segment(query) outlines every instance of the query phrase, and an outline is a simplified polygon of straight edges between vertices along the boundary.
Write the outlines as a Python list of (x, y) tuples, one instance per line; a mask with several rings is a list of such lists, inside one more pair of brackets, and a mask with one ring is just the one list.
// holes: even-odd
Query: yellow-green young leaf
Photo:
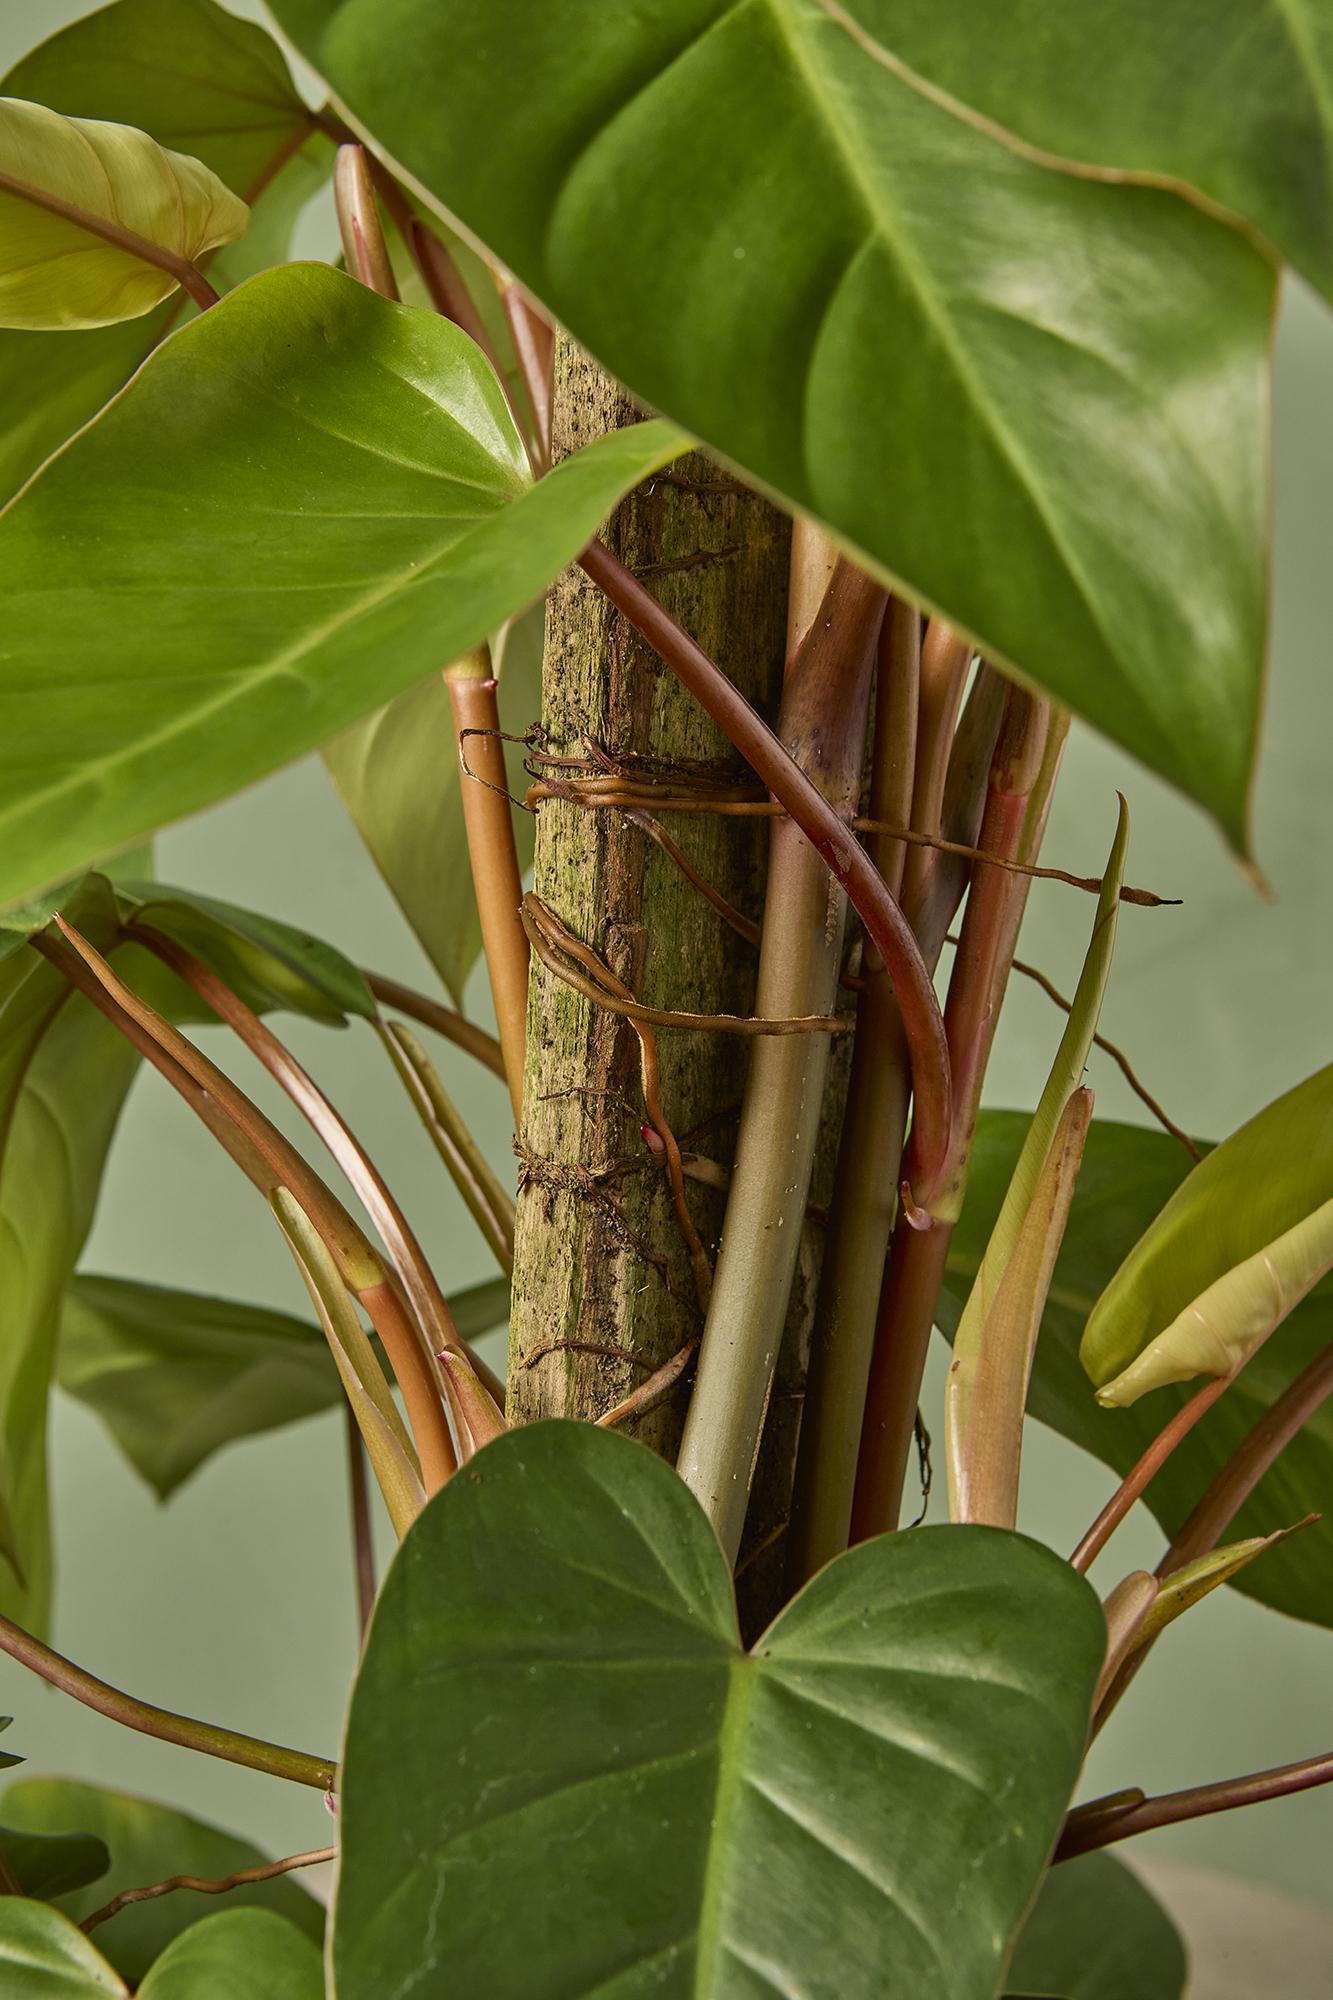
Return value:
[(1137, 1651), (1151, 1644), (1164, 1628), (1221, 1585), (1228, 1582), (1250, 1563), (1274, 1546), (1318, 1518), (1310, 1515), (1306, 1520), (1264, 1536), (1250, 1537), (1211, 1551), (1199, 1559), (1176, 1570), (1164, 1579), (1137, 1632), (1133, 1650)]
[(1192, 1171), (1117, 1271), (1088, 1318), (1079, 1356), (1104, 1405), (1124, 1407), (1153, 1388), (1205, 1374), (1222, 1375), (1240, 1367), (1333, 1265), (1333, 1070), (1332, 1064), (1271, 1104), (1212, 1152)]
[(146, 244), (177, 265), (194, 263), (203, 253), (241, 237), (249, 223), (248, 207), (199, 161), (167, 151), (141, 130), (100, 121), (66, 118), (44, 106), (10, 98), (0, 100), (0, 325), (23, 329), (84, 328), (104, 326), (143, 315), (176, 289), (180, 277), (143, 253)]

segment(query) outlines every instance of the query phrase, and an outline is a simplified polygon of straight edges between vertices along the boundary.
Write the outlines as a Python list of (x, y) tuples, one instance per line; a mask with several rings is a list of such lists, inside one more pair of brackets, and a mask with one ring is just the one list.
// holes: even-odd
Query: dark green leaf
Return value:
[(1059, 2000), (1180, 2000), (1186, 1989), (1187, 1963), (1184, 1945), (1170, 1917), (1134, 1872), (1109, 1854), (1094, 1853), (1055, 1867), (1046, 1875), (1038, 1900), (1020, 1935), (1008, 1977), (1017, 1994), (1059, 1996)]
[[(1091, 1308), (1126, 1255), (1186, 1177), (1192, 1163), (1178, 1142), (1156, 1131), (1096, 1120), (1091, 1129), (1070, 1220), (1048, 1301), (1028, 1401), (1029, 1412), (1101, 1459), (1120, 1476), (1126, 1472), (1192, 1390), (1188, 1384), (1166, 1387), (1127, 1409), (1102, 1409), (1078, 1360), (1078, 1343)], [(1224, 1462), (1294, 1377), (1333, 1341), (1333, 1282), (1325, 1281), (1293, 1312), (1210, 1412), (1180, 1445), (1147, 1489), (1146, 1502), (1169, 1534), (1180, 1526)], [(985, 1112), (979, 1122), (965, 1209), (951, 1248), (938, 1322), (949, 1335), (956, 1325), (1029, 1122), (1021, 1113)], [(1329, 1509), (1333, 1488), (1333, 1404), (1325, 1404), (1287, 1447), (1226, 1531), (1229, 1541), (1268, 1533)], [(1332, 1524), (1326, 1520), (1278, 1544), (1235, 1576), (1229, 1586), (1294, 1616), (1333, 1626)]]
[[(343, 1392), (322, 1331), (300, 1319), (259, 1307), (105, 1276), (79, 1275), (68, 1289), (61, 1323), (58, 1356), (59, 1385), (98, 1413), (131, 1464), (165, 1500), (219, 1448), (339, 1405)], [(509, 1307), (508, 1281), (498, 1279), (466, 1290), (449, 1301), (461, 1335), (469, 1340), (503, 1322)]]
[(103, 1876), (111, 1863), (105, 1842), (93, 1835), (74, 1832), (54, 1834), (32, 1833), (0, 1826), (0, 1851), (27, 1896), (46, 1901), (84, 1887)]
[(1273, 246), (1327, 295), (1333, 295), (1333, 18), (1319, 0), (1173, 0), (1165, 7), (1141, 0), (1078, 8), (1021, 0), (998, 13), (988, 1), (842, 0), (848, 14), (894, 58), (1032, 147), (1091, 169), (1184, 183), (1258, 228)]
[[(1099, 1606), (1067, 1566), (1029, 1541), (991, 1529), (941, 1528), (867, 1542), (827, 1567), (746, 1655), (739, 1647), (730, 1577), (712, 1530), (679, 1478), (646, 1449), (589, 1425), (550, 1423), (511, 1432), (482, 1451), (414, 1523), (385, 1582), (353, 1698), (345, 1753), (333, 1965), (340, 2000), (378, 2000), (398, 1989), (528, 2000), (537, 1993), (744, 1996), (772, 1990), (818, 2000), (881, 2000), (886, 1990), (967, 2000), (994, 1992), (1009, 1940), (1034, 1892), (1082, 1755), (1088, 1700), (1105, 1639)], [(970, 1857), (966, 1896), (958, 1895), (958, 1857)]]
[(197, 1922), (166, 1949), (139, 1990), (139, 2000), (324, 2000), (323, 1961), (319, 1949), (286, 1919), (265, 1910), (236, 1910), (227, 1908)]
[[(2, 1809), (8, 1822), (30, 1832), (56, 1832), (77, 1826), (103, 1838), (111, 1854), (111, 1870), (101, 1882), (61, 1898), (59, 1907), (77, 1922), (127, 1888), (148, 1885), (182, 1872), (213, 1880), (262, 1863), (267, 1857), (244, 1840), (154, 1802), (66, 1779), (28, 1778), (15, 1781), (4, 1793)], [(194, 1891), (185, 1890), (126, 1908), (97, 1933), (101, 1948), (125, 1979), (138, 1982), (169, 1943), (217, 1905)], [(233, 1906), (259, 1907), (290, 1919), (316, 1943), (322, 1936), (324, 1911), (289, 1875), (227, 1892)]]
[[(280, 53), (263, 31), (206, 0), (115, 0), (113, 4), (68, 25), (19, 62), (0, 83), (0, 93), (44, 104), (67, 115), (117, 120), (147, 130), (158, 142), (202, 160), (235, 194), (256, 205), (247, 236), (213, 262), (212, 277), (220, 290), (282, 259), (296, 216), (330, 170), (332, 145), (312, 128), (311, 115), (295, 91)], [(0, 496), (6, 497), (117, 391), (188, 307), (177, 298), (142, 320), (78, 335), (0, 332)]]
[(0, 724), (0, 903), (22, 899), (87, 857), (221, 797), (312, 748), (473, 645), (542, 591), (586, 543), (620, 494), (682, 449), (680, 434), (658, 420), (619, 431), (571, 457), (534, 487), (496, 378), (473, 344), (446, 321), (384, 300), (332, 269), (294, 264), (252, 280), (167, 340), (106, 412), (46, 466), (0, 517), (0, 565), (7, 586)]
[(341, 952), (295, 927), (210, 897), (152, 882), (121, 881), (114, 885), (126, 921), (140, 919), (175, 940), (241, 994), (256, 1011), (288, 1010), (334, 1025), (345, 1025), (348, 1015), (374, 1020), (378, 1009), (362, 974)]
[[(448, 698), (440, 673), (344, 733), (325, 748), (325, 760), (339, 793), (399, 905), (448, 991), (460, 1006), (466, 979), (481, 949), (480, 925), (472, 885), (460, 794), (461, 780)], [(537, 605), (514, 624), (505, 640), (499, 697), (502, 725), (514, 734), (523, 734), (540, 715), (543, 606)], [(535, 826), (533, 815), (516, 810), (513, 816), (521, 869), (532, 860)]]
[[(0, 1770), (13, 1767), (26, 1761), (22, 1756), (5, 1752), (0, 1752)], [(7, 1730), (13, 1723), (13, 1716), (1, 1716), (0, 1721), (0, 1732)]]
[(5, 1967), (6, 1993), (16, 2000), (103, 2000), (103, 1996), (127, 2000), (127, 1989), (90, 1939), (85, 1937), (65, 1915), (45, 1903), (12, 1897), (0, 1897), (0, 1963)]
[[(28, 951), (0, 964), (0, 1327), (0, 1470), (24, 1583), (0, 1570), (0, 1606), (30, 1627), (44, 1627), (49, 1603), (51, 1568), (46, 1502), (46, 1406), (61, 1300), (91, 1222), (105, 1157), (138, 1059), (130, 1045), (43, 960)], [(105, 882), (89, 882), (67, 906), (76, 922), (102, 947), (114, 937), (114, 906)], [(153, 967), (136, 951), (123, 962), (133, 978)]]
[(671, 0), (608, 12), (603, 0), (496, 0), (468, 9), (404, 0), (386, 36), (381, 0), (275, 0), (274, 12), (305, 54), (394, 157), (486, 243), (622, 381), (766, 484), (822, 519), (872, 562), (1193, 796), (1243, 845), (1264, 646), (1266, 501), (1265, 382), (1274, 275), (1244, 237), (1170, 193), (1052, 173), (942, 109), (851, 35), (822, 0)]

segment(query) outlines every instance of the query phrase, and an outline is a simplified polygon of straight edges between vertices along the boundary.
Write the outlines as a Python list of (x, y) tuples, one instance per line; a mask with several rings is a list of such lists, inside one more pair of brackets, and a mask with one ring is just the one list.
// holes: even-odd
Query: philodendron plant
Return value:
[[(1174, 1924), (1109, 1847), (1138, 1832), (1333, 1780), (1330, 1753), (1156, 1797), (1134, 1788), (1070, 1807), (1086, 1750), (1169, 1625), (1218, 1585), (1333, 1626), (1333, 1568), (1318, 1517), (1333, 1479), (1333, 1067), (1293, 1086), (1215, 1148), (1189, 1138), (1143, 1090), (1144, 1124), (1099, 1122), (1085, 1078), (1122, 907), (1163, 901), (1127, 883), (1128, 807), (1095, 881), (1038, 860), (1071, 714), (1196, 800), (1243, 863), (1264, 664), (1269, 338), (1282, 260), (1333, 299), (1333, 27), (1324, 8), (898, 0), (272, 0), (273, 29), (323, 82), (307, 103), (273, 34), (207, 0), (116, 0), (37, 47), (0, 84), (0, 583), (0, 1648), (127, 1727), (326, 1794), (332, 1846), (276, 1861), (190, 1817), (71, 1780), (16, 1778), (0, 1806), (0, 1958), (5, 1996), (166, 2000), (575, 2000), (575, 1996), (1169, 2000), (1186, 1989)], [(52, 1380), (91, 1407), (163, 1500), (228, 1443), (337, 1405), (346, 1413), (361, 1654), (342, 1747), (298, 1751), (161, 1709), (51, 1650), (45, 1418)], [(331, 941), (154, 878), (153, 832), (317, 749), (448, 997), (359, 970)], [(144, 1063), (255, 1187), (254, 1228), (279, 1230), (309, 1293), (309, 1317), (78, 1269), (120, 1106)], [(290, 1013), (357, 1032), (419, 1119), (495, 1260), (497, 1276), (461, 1292), (413, 1233), (432, 1190), (396, 1187), (280, 1035)], [(1034, 1114), (981, 1108), (987, 1059), (1033, 878), (1055, 877), (1084, 965)], [(1097, 1521), (1054, 1551), (1017, 1531), (1025, 1417), (1075, 1439), (1119, 1480)], [(510, 1093), (517, 1164), (498, 1171), (461, 1120), (418, 1030), (442, 1037)], [(301, 1148), (189, 1036), (212, 1021), (261, 1063), (305, 1121)], [(1141, 1495), (1167, 1537), (1162, 1560), (1097, 1597), (1084, 1574)], [(331, 183), (337, 261), (284, 262), (296, 216)], [(917, 1526), (915, 1488), (933, 1437), (950, 1519)], [(932, 1328), (953, 1341), (942, 1410), (919, 1407)], [(460, 1011), (482, 955), (498, 1033)], [(294, 1870), (337, 1858), (328, 1918)], [(377, 1585), (372, 1528), (381, 1505), (401, 1546)], [(507, 1381), (473, 1344), (509, 1320)]]

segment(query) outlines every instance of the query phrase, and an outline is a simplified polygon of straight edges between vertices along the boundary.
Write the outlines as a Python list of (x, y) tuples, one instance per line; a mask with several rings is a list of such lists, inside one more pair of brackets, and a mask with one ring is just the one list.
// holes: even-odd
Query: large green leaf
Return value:
[(324, 266), (291, 265), (251, 280), (165, 342), (101, 416), (49, 462), (0, 517), (6, 624), (0, 644), (0, 902), (15, 900), (148, 827), (207, 804), (310, 749), (461, 653), (540, 593), (586, 543), (622, 492), (682, 449), (681, 435), (657, 420), (601, 438), (534, 485), (496, 378), (474, 345), (446, 320), (389, 302)]
[[(460, 1005), (466, 980), (481, 948), (480, 924), (472, 884), (460, 793), (461, 779), (448, 697), (439, 672), (325, 746), (325, 761), (339, 793), (399, 905), (447, 989)], [(541, 714), (542, 606), (538, 605), (516, 622), (505, 639), (499, 697), (502, 724), (514, 734), (524, 733)], [(521, 870), (531, 863), (536, 825), (531, 814), (515, 810), (514, 823)]]
[[(1178, 1142), (1157, 1131), (1098, 1121), (1091, 1126), (1074, 1204), (1045, 1314), (1028, 1399), (1028, 1411), (1124, 1475), (1191, 1391), (1187, 1386), (1170, 1386), (1126, 1410), (1101, 1408), (1078, 1359), (1078, 1345), (1088, 1314), (1122, 1260), (1185, 1179), (1191, 1163)], [(1169, 1534), (1178, 1529), (1222, 1465), (1293, 1378), (1333, 1341), (1333, 1282), (1325, 1281), (1290, 1316), (1170, 1458), (1146, 1490), (1145, 1501)], [(1023, 1113), (984, 1112), (979, 1120), (966, 1205), (952, 1243), (938, 1318), (951, 1335), (979, 1264), (1029, 1122)], [(1333, 1515), (1333, 1405), (1325, 1404), (1291, 1442), (1236, 1516), (1228, 1540), (1271, 1533), (1316, 1512)], [(1330, 1520), (1279, 1543), (1231, 1579), (1231, 1587), (1294, 1616), (1333, 1627), (1333, 1565), (1330, 1561)]]
[(844, 10), (885, 52), (1025, 144), (1088, 169), (1184, 183), (1254, 226), (1326, 295), (1333, 295), (1333, 15), (1320, 0), (1173, 0), (1165, 8), (1149, 0), (1113, 0), (1095, 7), (1051, 6), (1044, 0), (1015, 0), (998, 13), (991, 0), (840, 0)]
[(139, 1990), (139, 2000), (325, 2000), (322, 1955), (314, 1943), (284, 1918), (266, 1910), (236, 1910), (229, 1908), (202, 1919), (177, 1938), (158, 1959)]
[(1094, 1853), (1056, 1867), (1048, 1873), (1035, 1906), (1020, 1935), (1007, 1980), (1017, 1996), (1055, 1996), (1055, 2000), (1179, 2000), (1186, 1990), (1187, 1964), (1184, 1945), (1170, 1917), (1134, 1872), (1109, 1854)]
[[(79, 1782), (55, 1778), (25, 1778), (9, 1785), (0, 1808), (11, 1825), (33, 1832), (57, 1832), (76, 1827), (99, 1835), (111, 1852), (111, 1869), (99, 1883), (61, 1898), (58, 1907), (77, 1922), (127, 1888), (147, 1885), (184, 1872), (211, 1881), (263, 1863), (267, 1857), (246, 1841), (156, 1803)], [(141, 1980), (158, 1954), (202, 1915), (217, 1908), (213, 1900), (188, 1889), (128, 1907), (97, 1932), (97, 1943), (118, 1971), (131, 1982)], [(309, 1939), (321, 1940), (325, 1912), (290, 1876), (229, 1890), (230, 1904), (259, 1908), (290, 1919)]]
[(761, 481), (819, 516), (874, 564), (1203, 803), (1243, 845), (1264, 639), (1266, 359), (1275, 278), (1265, 259), (1240, 235), (1166, 191), (1100, 184), (1045, 169), (943, 110), (849, 34), (822, 0), (674, 0), (608, 11), (602, 0), (489, 0), (485, 7), (403, 0), (386, 35), (381, 0), (274, 0), (276, 16), (349, 107), (415, 178), (487, 243), (617, 376)]
[(199, 161), (164, 148), (139, 128), (103, 120), (70, 119), (44, 106), (13, 98), (0, 99), (0, 325), (39, 330), (93, 328), (142, 316), (178, 289), (178, 278), (134, 248), (98, 234), (98, 224), (126, 232), (186, 265), (244, 234), (249, 222), (248, 207)]
[(109, 1849), (97, 1836), (75, 1832), (57, 1833), (33, 1833), (0, 1826), (0, 1852), (26, 1895), (46, 1902), (84, 1887), (105, 1875), (110, 1863)]
[[(134, 1468), (166, 1499), (213, 1454), (226, 1445), (334, 1407), (342, 1401), (342, 1388), (322, 1331), (305, 1321), (257, 1306), (110, 1277), (80, 1274), (66, 1295), (59, 1336), (58, 1377), (61, 1387), (96, 1411)], [(509, 1282), (499, 1278), (468, 1289), (448, 1302), (462, 1337), (470, 1340), (503, 1322), (509, 1309)]]
[(822, 1571), (747, 1654), (740, 1649), (729, 1572), (706, 1518), (671, 1469), (641, 1447), (591, 1426), (552, 1422), (509, 1433), (486, 1448), (414, 1523), (383, 1586), (351, 1706), (341, 1784), (342, 1855), (334, 1918), (333, 1967), (340, 2000), (377, 2000), (399, 1988), (508, 2000), (543, 1993), (691, 1996), (728, 2000), (772, 1990), (818, 2000), (880, 2000), (885, 1991), (974, 2000), (994, 1994), (1008, 1943), (1033, 1893), (1081, 1758), (1089, 1695), (1105, 1640), (1100, 1610), (1073, 1573), (1034, 1543), (990, 1529), (940, 1528), (867, 1542)]
[(0, 1898), (0, 1968), (4, 1976), (4, 1991), (15, 2000), (99, 2000), (99, 1996), (112, 1996), (112, 2000), (128, 2000), (128, 1990), (92, 1942), (81, 1933), (68, 1917), (44, 1903), (11, 1897)]
[[(111, 119), (146, 130), (159, 143), (200, 160), (242, 199), (255, 205), (247, 235), (212, 261), (211, 278), (222, 289), (282, 259), (295, 218), (327, 173), (333, 148), (313, 127), (312, 115), (295, 90), (279, 50), (263, 31), (207, 0), (114, 0), (112, 4), (63, 28), (14, 66), (0, 84), (0, 95), (26, 99), (74, 117)], [(188, 307), (178, 295), (142, 320), (70, 336), (0, 330), (0, 496), (6, 497), (62, 442), (108, 400)]]
[(1104, 1403), (1127, 1404), (1164, 1383), (1188, 1381), (1200, 1374), (1223, 1375), (1240, 1366), (1333, 1264), (1333, 1068), (1332, 1064), (1274, 1100), (1211, 1152), (1193, 1171), (1126, 1257), (1090, 1314), (1079, 1354)]

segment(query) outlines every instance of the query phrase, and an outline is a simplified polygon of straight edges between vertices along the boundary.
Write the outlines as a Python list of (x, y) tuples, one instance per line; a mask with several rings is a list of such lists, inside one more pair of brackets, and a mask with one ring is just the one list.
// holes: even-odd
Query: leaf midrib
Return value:
[(758, 1682), (759, 1662), (750, 1654), (736, 1653), (730, 1661), (727, 1692), (717, 1740), (718, 1774), (705, 1865), (701, 1884), (693, 1990), (694, 2000), (715, 2000), (717, 1967), (724, 1947), (723, 1912), (727, 1867), (731, 1849), (728, 1823), (745, 1780), (744, 1745)]

